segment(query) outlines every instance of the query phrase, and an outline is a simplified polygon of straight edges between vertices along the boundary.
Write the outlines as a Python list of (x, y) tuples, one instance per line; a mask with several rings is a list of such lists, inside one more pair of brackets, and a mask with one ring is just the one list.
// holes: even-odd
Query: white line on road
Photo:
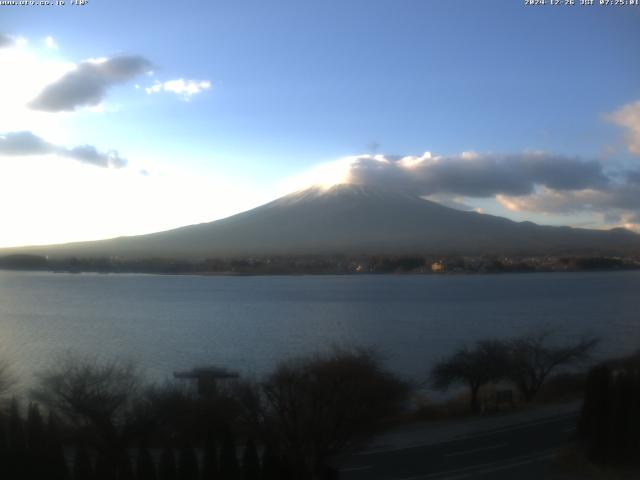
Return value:
[(497, 444), (478, 448), (474, 449), (456, 452), (451, 453), (443, 455), (446, 457), (451, 457), (464, 455), (468, 454), (472, 454), (478, 452), (500, 448), (509, 445), (506, 443), (500, 443), (502, 444)]
[(549, 449), (526, 455), (515, 457), (501, 461), (497, 461), (474, 465), (467, 467), (418, 476), (406, 477), (399, 480), (456, 480), (479, 474), (486, 474), (502, 470), (506, 470), (520, 466), (538, 462), (553, 457), (555, 450)]
[(374, 455), (384, 453), (389, 453), (429, 446), (444, 445), (444, 444), (453, 443), (470, 439), (485, 437), (516, 430), (526, 429), (540, 425), (568, 420), (569, 418), (577, 416), (577, 412), (570, 414), (566, 414), (549, 418), (503, 427), (491, 430), (464, 435), (459, 436), (449, 440), (441, 441), (431, 441), (415, 443), (399, 447), (383, 448), (375, 448), (353, 454), (355, 456), (361, 456)]

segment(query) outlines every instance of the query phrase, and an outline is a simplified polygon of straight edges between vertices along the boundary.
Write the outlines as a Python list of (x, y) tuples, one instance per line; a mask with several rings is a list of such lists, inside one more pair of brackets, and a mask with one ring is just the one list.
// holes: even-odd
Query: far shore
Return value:
[(0, 256), (0, 269), (8, 270), (77, 273), (132, 273), (219, 276), (313, 275), (353, 275), (376, 274), (440, 275), (556, 272), (611, 271), (640, 270), (640, 256), (613, 256), (595, 252), (590, 254), (576, 255), (510, 255), (488, 254), (476, 256), (408, 254), (396, 255), (286, 255), (229, 257), (196, 259), (169, 258), (83, 257), (52, 257), (28, 254), (19, 254)]

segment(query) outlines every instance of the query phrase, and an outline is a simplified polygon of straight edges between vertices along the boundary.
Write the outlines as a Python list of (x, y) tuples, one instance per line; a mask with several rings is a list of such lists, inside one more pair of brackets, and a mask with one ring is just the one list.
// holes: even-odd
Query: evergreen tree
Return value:
[(8, 468), (9, 456), (9, 446), (4, 418), (4, 416), (0, 415), (0, 469), (4, 470)]
[(640, 430), (640, 372), (633, 363), (616, 366), (614, 372), (606, 364), (595, 367), (589, 372), (585, 390), (585, 397), (578, 428), (579, 437), (586, 446), (590, 460), (599, 464), (629, 464), (635, 461), (640, 453), (640, 442), (637, 435)]
[(611, 451), (610, 438), (611, 402), (611, 372), (608, 366), (604, 365), (597, 368), (594, 378), (593, 394), (594, 396), (592, 410), (592, 433), (589, 439), (590, 446), (588, 454), (591, 459), (597, 463), (606, 464), (609, 460)]
[(222, 480), (238, 480), (240, 477), (240, 471), (237, 457), (235, 441), (233, 434), (228, 430), (224, 436), (221, 450), (220, 461), (220, 475)]
[(138, 453), (137, 464), (137, 480), (157, 480), (155, 464), (148, 449), (144, 446), (140, 446)]
[(158, 472), (158, 476), (159, 480), (177, 480), (177, 471), (174, 453), (172, 448), (170, 446), (166, 446), (161, 454), (159, 467)]
[(96, 480), (116, 480), (117, 466), (116, 459), (108, 456), (103, 453), (100, 453), (97, 458), (95, 472), (96, 470)]
[(633, 374), (632, 384), (631, 402), (633, 406), (629, 420), (630, 431), (632, 435), (631, 441), (631, 445), (635, 450), (634, 457), (640, 457), (640, 439), (638, 439), (640, 432), (640, 369), (637, 369)]
[(250, 438), (247, 443), (243, 453), (242, 470), (243, 468), (243, 480), (260, 480), (260, 468), (259, 459), (255, 442)]
[(178, 475), (181, 480), (199, 480), (199, 475), (198, 460), (194, 449), (187, 443), (185, 443), (179, 452), (178, 469)]
[(279, 470), (278, 477), (279, 480), (294, 480), (293, 468), (290, 459), (285, 456), (278, 456), (278, 466)]
[(262, 480), (280, 480), (280, 468), (279, 459), (274, 450), (269, 444), (267, 444), (263, 453), (262, 464)]
[(594, 433), (595, 426), (594, 422), (595, 414), (598, 383), (598, 368), (594, 367), (589, 370), (585, 383), (585, 389), (584, 396), (577, 427), (577, 435), (586, 442), (590, 441)]
[(46, 436), (44, 424), (38, 405), (32, 403), (29, 407), (27, 421), (27, 429), (28, 447), (30, 452), (38, 457), (42, 457), (46, 451)]
[(209, 432), (205, 441), (203, 457), (202, 480), (215, 480), (219, 478), (217, 448), (215, 440), (212, 434)]
[(133, 469), (131, 464), (131, 460), (128, 454), (125, 451), (121, 456), (119, 461), (117, 479), (120, 480), (135, 480)]
[(84, 443), (80, 443), (76, 449), (74, 461), (73, 474), (74, 480), (94, 480), (94, 472), (90, 457)]
[(11, 402), (9, 420), (9, 430), (8, 434), (9, 452), (9, 456), (6, 467), (9, 473), (7, 477), (11, 478), (22, 479), (28, 476), (28, 467), (26, 443), (23, 424), (17, 400), (14, 397)]
[(9, 427), (10, 449), (14, 455), (18, 454), (23, 455), (26, 450), (26, 442), (22, 419), (20, 414), (18, 401), (13, 397), (10, 409)]
[(46, 451), (48, 476), (49, 480), (67, 480), (69, 477), (68, 468), (61, 439), (56, 420), (52, 413), (50, 411), (47, 425), (46, 436)]
[(26, 479), (40, 480), (48, 475), (48, 471), (46, 445), (46, 436), (44, 424), (38, 406), (33, 403), (29, 405), (27, 420), (27, 445), (28, 449), (27, 458), (28, 456), (27, 466)]

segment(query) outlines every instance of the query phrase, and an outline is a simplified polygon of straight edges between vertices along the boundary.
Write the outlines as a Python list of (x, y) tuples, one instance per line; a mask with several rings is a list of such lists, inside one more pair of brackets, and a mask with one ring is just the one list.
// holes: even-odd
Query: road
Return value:
[(441, 443), (430, 443), (426, 437), (424, 443), (405, 447), (381, 449), (356, 454), (345, 460), (340, 469), (340, 478), (346, 480), (450, 480), (466, 479), (518, 480), (547, 478), (550, 460), (559, 447), (566, 445), (569, 437), (575, 428), (577, 413), (574, 412), (512, 425)]

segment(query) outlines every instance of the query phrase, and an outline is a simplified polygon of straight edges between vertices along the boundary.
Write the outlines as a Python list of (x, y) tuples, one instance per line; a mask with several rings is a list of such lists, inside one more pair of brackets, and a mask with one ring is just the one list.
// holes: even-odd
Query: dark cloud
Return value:
[(74, 110), (76, 107), (97, 105), (103, 100), (110, 87), (127, 81), (152, 70), (152, 64), (146, 59), (140, 56), (119, 56), (104, 60), (84, 61), (78, 64), (74, 70), (69, 72), (53, 83), (49, 84), (29, 105), (33, 109), (54, 112)]
[(615, 208), (640, 211), (640, 184), (629, 183), (627, 184), (618, 185), (605, 193), (607, 200), (606, 205)]
[(106, 168), (110, 167), (119, 168), (126, 166), (127, 162), (124, 158), (120, 157), (117, 151), (109, 151), (105, 153), (97, 151), (96, 147), (89, 145), (83, 145), (72, 148), (67, 151), (67, 156), (78, 161)]
[(552, 214), (575, 214), (587, 212), (601, 215), (605, 222), (612, 225), (627, 225), (640, 230), (640, 183), (623, 182), (625, 183), (611, 183), (603, 190), (590, 189), (575, 191), (561, 191), (549, 189), (543, 189), (531, 195), (525, 196), (498, 196), (497, 198), (500, 203), (510, 210), (536, 212)]
[(626, 173), (626, 179), (628, 183), (640, 185), (640, 170), (633, 170)]
[(0, 154), (10, 156), (33, 155), (53, 153), (56, 147), (30, 132), (25, 131), (19, 132), (12, 132), (0, 135)]
[(22, 132), (11, 132), (0, 135), (0, 155), (11, 156), (44, 155), (54, 154), (81, 162), (105, 168), (121, 168), (127, 166), (127, 160), (121, 157), (116, 151), (100, 152), (94, 146), (88, 145), (78, 146), (70, 149), (65, 147), (52, 144), (35, 135), (32, 132), (24, 131)]
[(15, 44), (15, 40), (10, 36), (6, 34), (0, 32), (0, 49), (3, 48), (11, 47)]
[(589, 188), (604, 188), (610, 181), (604, 173), (602, 165), (598, 162), (563, 156), (540, 153), (508, 155), (468, 154), (454, 156), (433, 156), (426, 154), (421, 157), (402, 157), (366, 156), (357, 158), (352, 164), (349, 175), (350, 182), (364, 184), (379, 184), (413, 191), (422, 195), (430, 195), (443, 193), (474, 197), (492, 197), (499, 194), (510, 195), (527, 195), (533, 193), (538, 185), (559, 190), (577, 190)]
[(428, 153), (420, 157), (376, 156), (369, 155), (355, 158), (350, 164), (348, 179), (351, 183), (381, 185), (413, 192), (447, 205), (454, 201), (456, 209), (465, 205), (464, 197), (485, 198), (495, 198), (509, 210), (559, 214), (573, 214), (587, 212), (599, 215), (609, 224), (629, 226), (640, 229), (640, 170), (622, 166), (608, 165), (606, 170), (602, 162), (546, 153), (527, 153), (510, 155), (465, 153), (452, 156), (434, 156)]

